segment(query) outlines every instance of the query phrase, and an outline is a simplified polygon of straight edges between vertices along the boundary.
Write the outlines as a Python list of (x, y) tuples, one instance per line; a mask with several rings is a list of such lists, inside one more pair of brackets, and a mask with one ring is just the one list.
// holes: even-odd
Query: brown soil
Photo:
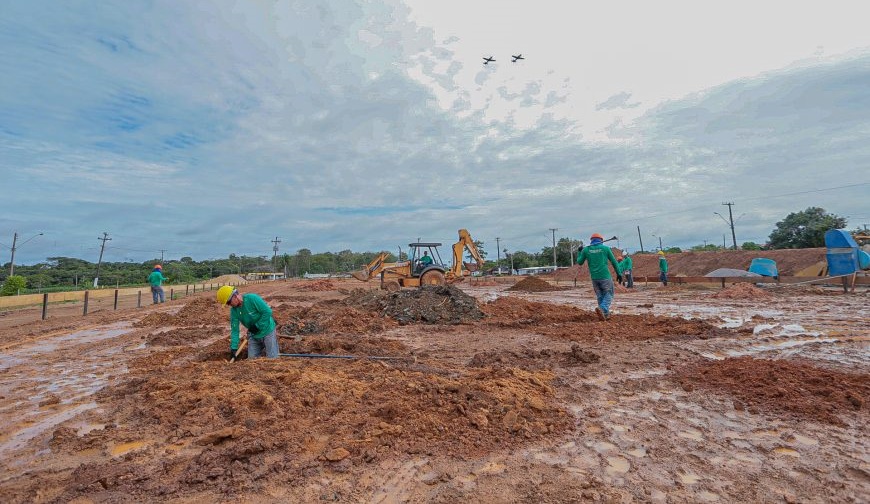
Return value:
[(213, 292), (154, 306), (38, 320), (39, 314), (25, 310), (0, 319), (0, 473), (0, 501), (5, 502), (519, 502), (859, 502), (867, 495), (866, 444), (868, 382), (866, 294), (828, 298), (808, 292), (800, 296), (772, 296), (747, 303), (714, 297), (717, 289), (636, 289), (616, 296), (613, 318), (599, 322), (588, 287), (544, 292), (504, 290), (506, 283), (403, 290), (394, 294), (365, 289), (371, 285), (347, 279), (328, 291), (304, 290), (310, 282), (268, 282), (245, 286), (270, 302), (281, 328), (281, 352), (308, 356), (227, 362), (228, 313), (214, 303)]
[(547, 292), (564, 290), (563, 288), (552, 285), (545, 280), (535, 276), (530, 276), (524, 278), (506, 290), (512, 291), (533, 292)]
[(333, 290), (337, 287), (334, 282), (330, 280), (323, 279), (321, 280), (316, 280), (305, 283), (302, 287), (303, 290), (310, 291), (326, 291)]
[(678, 372), (676, 378), (684, 389), (700, 388), (728, 394), (734, 397), (735, 409), (747, 409), (751, 413), (764, 413), (793, 415), (798, 418), (843, 425), (840, 415), (860, 413), (866, 422), (867, 412), (867, 402), (870, 398), (870, 374), (852, 374), (826, 370), (806, 363), (742, 357), (694, 364)]
[[(667, 255), (670, 276), (703, 276), (710, 272), (719, 268), (731, 268), (747, 271), (753, 258), (767, 258), (776, 261), (778, 271), (781, 276), (790, 276), (825, 259), (826, 248), (815, 248), (811, 249), (796, 249), (761, 251), (732, 251), (686, 252)], [(657, 277), (659, 273), (658, 255), (635, 253), (631, 255), (633, 264), (633, 276), (638, 277), (648, 276)], [(585, 264), (581, 266), (574, 266), (558, 270), (554, 278), (561, 281), (577, 279), (588, 280), (588, 268)]]

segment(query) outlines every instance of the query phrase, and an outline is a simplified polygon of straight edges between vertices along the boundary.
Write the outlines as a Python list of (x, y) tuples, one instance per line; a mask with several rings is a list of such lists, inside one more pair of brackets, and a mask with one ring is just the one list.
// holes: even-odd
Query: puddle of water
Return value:
[(774, 448), (773, 452), (779, 454), (785, 455), (797, 458), (801, 455), (795, 450), (791, 448), (785, 447), (778, 447)]
[(147, 441), (133, 441), (113, 446), (110, 451), (111, 456), (115, 457), (120, 456), (135, 450), (143, 447), (147, 445)]
[(799, 434), (793, 434), (794, 439), (799, 443), (801, 444), (808, 445), (818, 445), (818, 441), (815, 439), (810, 438)]
[(19, 425), (25, 423), (30, 425), (12, 434), (0, 444), (0, 454), (3, 454), (20, 449), (29, 441), (38, 435), (75, 416), (80, 413), (94, 408), (97, 406), (95, 402), (91, 402), (86, 404), (81, 404), (52, 414), (31, 422), (19, 422)]
[(627, 453), (632, 456), (636, 458), (642, 458), (646, 456), (647, 452), (647, 451), (644, 447), (640, 447), (628, 451)]
[(689, 429), (684, 431), (680, 431), (678, 434), (679, 437), (700, 441), (704, 440), (702, 433), (693, 429)]
[(599, 453), (611, 452), (616, 450), (616, 446), (610, 443), (603, 441), (599, 441), (601, 442), (596, 442), (592, 444), (592, 448)]
[(611, 475), (616, 474), (624, 474), (628, 472), (630, 468), (630, 463), (625, 459), (621, 457), (607, 457), (608, 465), (606, 472)]
[(677, 474), (680, 481), (685, 485), (691, 485), (696, 483), (700, 481), (701, 477), (693, 473), (686, 473), (678, 472)]

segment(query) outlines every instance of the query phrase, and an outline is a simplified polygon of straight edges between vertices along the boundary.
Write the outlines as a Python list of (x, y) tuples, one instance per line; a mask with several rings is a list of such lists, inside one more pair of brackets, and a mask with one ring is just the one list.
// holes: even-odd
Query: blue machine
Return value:
[(860, 270), (858, 255), (859, 248), (853, 237), (846, 230), (830, 230), (825, 233), (825, 244), (827, 248), (826, 258), (828, 265), (829, 276), (835, 276), (851, 274)]
[(859, 264), (862, 270), (870, 269), (870, 254), (869, 254), (863, 250), (858, 250), (858, 256)]
[(751, 262), (748, 271), (754, 273), (764, 276), (777, 278), (779, 276), (775, 260), (764, 258), (754, 258)]

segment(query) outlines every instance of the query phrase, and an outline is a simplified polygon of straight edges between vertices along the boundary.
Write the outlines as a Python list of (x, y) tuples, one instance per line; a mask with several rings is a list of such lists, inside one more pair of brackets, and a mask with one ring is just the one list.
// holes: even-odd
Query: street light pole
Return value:
[[(9, 276), (12, 276), (14, 273), (14, 261), (16, 249), (17, 236), (17, 232), (14, 232), (13, 241), (11, 249), (10, 270)], [(43, 235), (43, 233), (39, 233), (35, 235), (20, 244), (23, 245), (35, 238), (39, 236)]]

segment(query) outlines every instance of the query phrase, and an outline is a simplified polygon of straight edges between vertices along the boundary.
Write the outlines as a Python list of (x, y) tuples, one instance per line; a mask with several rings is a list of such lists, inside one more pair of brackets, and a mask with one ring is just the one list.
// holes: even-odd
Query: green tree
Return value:
[(828, 230), (845, 228), (847, 219), (828, 213), (823, 209), (818, 207), (810, 207), (803, 211), (789, 214), (785, 219), (777, 223), (775, 228), (769, 237), (770, 247), (775, 249), (790, 248), (811, 248), (824, 246), (824, 235)]
[(7, 296), (16, 295), (21, 290), (25, 289), (27, 283), (25, 277), (17, 275), (13, 275), (7, 277), (0, 291), (0, 296)]
[(741, 246), (742, 251), (743, 250), (762, 250), (761, 246), (753, 242), (744, 242)]

